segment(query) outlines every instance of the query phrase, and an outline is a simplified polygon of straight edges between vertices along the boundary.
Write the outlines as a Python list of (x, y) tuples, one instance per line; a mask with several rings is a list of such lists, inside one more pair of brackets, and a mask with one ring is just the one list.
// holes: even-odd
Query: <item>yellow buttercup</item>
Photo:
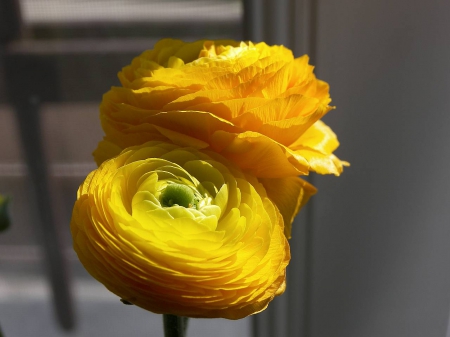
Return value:
[(274, 297), (285, 291), (285, 270), (290, 258), (289, 247), (285, 236), (282, 216), (256, 177), (244, 172), (217, 153), (158, 141), (153, 141), (137, 146), (128, 148), (116, 157), (106, 161), (88, 176), (79, 189), (72, 216), (71, 227), (75, 250), (86, 269), (110, 290), (124, 300), (153, 312), (192, 317), (218, 317), (237, 319), (262, 311)]
[[(259, 178), (280, 210), (286, 223), (286, 234), (290, 236), (290, 225), (299, 208), (309, 196), (315, 192), (314, 188), (296, 177), (313, 171), (322, 174), (340, 174), (347, 163), (338, 159), (332, 152), (339, 146), (335, 133), (319, 119), (331, 110), (328, 84), (316, 78), (306, 55), (295, 59), (290, 50), (282, 46), (269, 46), (264, 43), (240, 42), (225, 40), (212, 41), (206, 40), (187, 43), (179, 40), (165, 39), (158, 42), (152, 50), (145, 51), (119, 72), (122, 87), (114, 87), (104, 95), (100, 108), (100, 117), (105, 136), (93, 153), (98, 164), (116, 155), (126, 147), (138, 145), (151, 140), (157, 140), (200, 149), (210, 149), (220, 154), (246, 171)], [(281, 191), (278, 186), (288, 186), (290, 191)]]
[[(332, 154), (338, 145), (335, 134), (320, 122), (316, 125), (317, 121), (331, 109), (328, 84), (316, 78), (306, 55), (295, 59), (290, 50), (282, 46), (269, 46), (264, 43), (257, 44), (232, 41), (201, 41), (186, 43), (179, 40), (165, 39), (157, 43), (153, 50), (145, 51), (118, 74), (123, 87), (114, 87), (104, 95), (100, 110), (100, 115), (105, 137), (94, 154), (98, 164), (123, 148), (151, 140), (169, 140), (177, 144), (203, 148), (210, 147), (259, 177), (274, 178), (303, 174), (313, 171), (338, 175), (342, 170), (343, 163)], [(260, 160), (265, 153), (270, 153), (271, 158)]]

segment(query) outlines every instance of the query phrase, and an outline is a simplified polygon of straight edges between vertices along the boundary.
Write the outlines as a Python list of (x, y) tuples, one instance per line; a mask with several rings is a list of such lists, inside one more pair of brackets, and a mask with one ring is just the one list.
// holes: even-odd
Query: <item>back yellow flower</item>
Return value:
[(186, 43), (179, 40), (165, 39), (158, 42), (152, 50), (144, 51), (118, 74), (123, 87), (114, 87), (104, 95), (100, 110), (100, 115), (105, 137), (93, 154), (98, 164), (119, 153), (122, 149), (151, 140), (169, 141), (182, 146), (212, 149), (257, 177), (274, 179), (304, 175), (311, 171), (323, 174), (341, 174), (344, 163), (334, 156), (333, 152), (339, 144), (334, 133), (319, 120), (331, 109), (328, 84), (316, 78), (306, 55), (295, 59), (290, 50), (282, 46), (269, 46), (264, 43), (257, 44), (223, 40)]
[(195, 149), (157, 141), (153, 142), (126, 149), (118, 156), (106, 161), (88, 176), (79, 189), (71, 223), (74, 248), (85, 268), (111, 291), (125, 300), (150, 311), (181, 316), (237, 319), (262, 311), (274, 297), (285, 291), (285, 270), (290, 258), (289, 247), (283, 231), (283, 219), (277, 208), (268, 197), (264, 188), (257, 178), (244, 172), (215, 152)]

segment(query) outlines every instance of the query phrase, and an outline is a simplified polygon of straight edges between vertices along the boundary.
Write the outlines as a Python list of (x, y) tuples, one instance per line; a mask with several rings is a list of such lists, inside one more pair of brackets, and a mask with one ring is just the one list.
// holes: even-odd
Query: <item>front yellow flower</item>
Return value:
[(283, 220), (277, 208), (268, 197), (263, 186), (255, 177), (245, 173), (216, 153), (154, 141), (124, 150), (120, 155), (105, 162), (88, 176), (79, 189), (71, 223), (75, 250), (86, 269), (111, 291), (125, 300), (150, 311), (181, 316), (238, 319), (264, 310), (273, 297), (282, 293), (285, 287), (285, 269), (290, 259), (289, 246), (283, 231)]
[(257, 44), (232, 41), (201, 41), (186, 43), (179, 40), (165, 39), (158, 42), (153, 49), (146, 51), (136, 58), (118, 74), (123, 87), (114, 87), (104, 95), (100, 110), (100, 115), (105, 137), (93, 154), (98, 164), (120, 152), (124, 148), (152, 140), (170, 141), (178, 145), (212, 149), (257, 177), (272, 179), (303, 175), (313, 171), (323, 174), (340, 174), (345, 163), (334, 156), (333, 152), (339, 144), (334, 133), (319, 120), (331, 109), (328, 84), (316, 78), (306, 55), (296, 59), (290, 50), (282, 46), (269, 46), (264, 43)]

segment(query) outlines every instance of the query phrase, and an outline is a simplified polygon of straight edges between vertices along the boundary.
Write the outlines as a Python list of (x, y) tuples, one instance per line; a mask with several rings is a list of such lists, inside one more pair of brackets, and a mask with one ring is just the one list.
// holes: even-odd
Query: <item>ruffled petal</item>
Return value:
[(269, 179), (267, 178), (259, 179), (264, 186), (268, 196), (275, 203), (283, 217), (285, 226), (284, 229), (284, 233), (289, 240), (291, 237), (292, 222), (299, 211), (307, 202), (311, 196), (317, 192), (316, 188), (307, 182), (297, 177), (284, 177), (286, 178)]
[(271, 178), (276, 178), (290, 176), (295, 176), (308, 173), (309, 164), (302, 156), (296, 156), (292, 153), (284, 146), (261, 134), (250, 131), (238, 134), (221, 131), (216, 131), (211, 138), (211, 147), (225, 157), (233, 162), (240, 167), (258, 177)]

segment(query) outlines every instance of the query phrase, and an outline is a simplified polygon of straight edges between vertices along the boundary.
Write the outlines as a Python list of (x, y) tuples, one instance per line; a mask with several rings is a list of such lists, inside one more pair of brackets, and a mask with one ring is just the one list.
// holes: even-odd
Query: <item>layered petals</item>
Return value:
[[(314, 192), (312, 188), (298, 178), (268, 179), (263, 181), (244, 171), (214, 151), (183, 147), (162, 141), (152, 141), (139, 146), (128, 148), (112, 159), (106, 161), (88, 176), (79, 189), (71, 223), (75, 251), (88, 271), (111, 291), (123, 299), (150, 311), (181, 316), (238, 319), (264, 310), (270, 301), (285, 290), (285, 270), (290, 258), (289, 248), (284, 231), (283, 218), (291, 218), (305, 198), (297, 198), (300, 190)], [(295, 198), (295, 207), (282, 201), (276, 205), (270, 196), (277, 194), (276, 183), (287, 187), (286, 196), (278, 199)], [(117, 149), (113, 143), (104, 142), (104, 148), (114, 153)], [(266, 190), (265, 185), (274, 187)]]
[[(306, 55), (295, 59), (290, 50), (282, 46), (269, 46), (264, 43), (257, 44), (223, 40), (186, 43), (179, 40), (164, 39), (157, 43), (153, 50), (146, 51), (136, 58), (118, 74), (123, 87), (114, 87), (104, 95), (100, 109), (101, 122), (105, 133), (104, 142), (108, 142), (121, 149), (153, 140), (170, 141), (176, 144), (198, 148), (227, 149), (220, 153), (242, 168), (248, 167), (247, 158), (236, 156), (228, 149), (236, 143), (253, 144), (259, 149), (278, 154), (276, 158), (259, 163), (259, 168), (251, 172), (259, 177), (267, 177), (267, 171), (276, 172), (271, 175), (284, 177), (305, 174), (309, 172), (340, 174), (345, 163), (333, 155), (332, 145), (323, 147), (323, 142), (337, 143), (336, 137), (325, 128), (313, 126), (331, 109), (328, 85), (316, 78)], [(98, 165), (110, 156), (110, 152), (103, 152), (104, 144), (100, 144), (94, 155)], [(311, 132), (315, 140), (302, 145), (302, 139), (311, 139)], [(278, 161), (279, 154), (285, 157)]]

